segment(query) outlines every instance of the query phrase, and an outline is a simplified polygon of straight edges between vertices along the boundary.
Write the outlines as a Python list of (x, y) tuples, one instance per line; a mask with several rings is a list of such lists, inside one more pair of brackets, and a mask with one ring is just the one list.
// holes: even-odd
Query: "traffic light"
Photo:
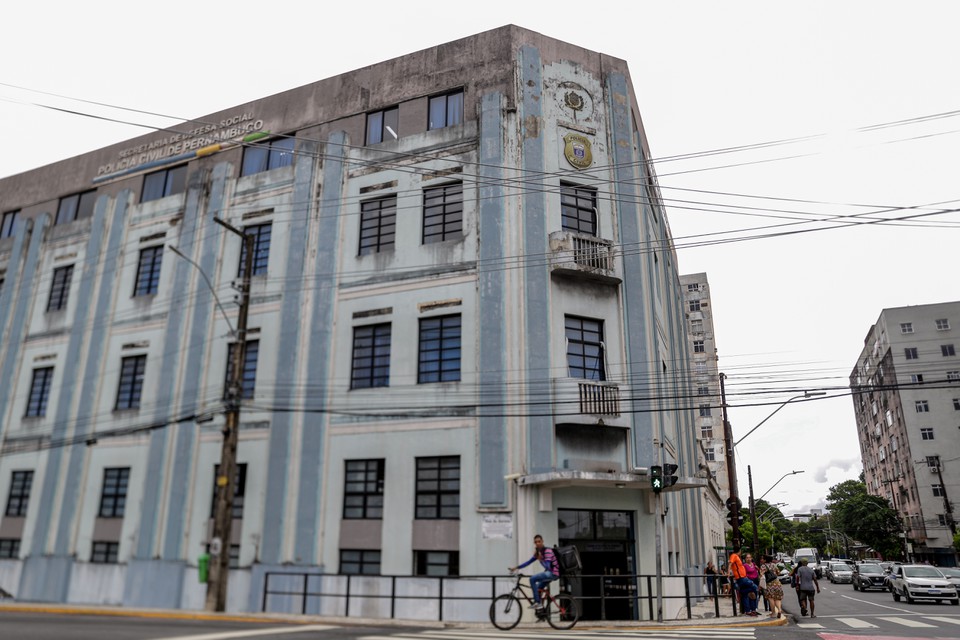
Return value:
[(728, 523), (732, 526), (742, 526), (744, 522), (744, 516), (739, 512), (737, 515), (736, 525), (734, 522), (734, 517), (732, 512), (727, 512), (727, 519)]
[(663, 470), (661, 466), (651, 466), (650, 470), (651, 484), (652, 490), (658, 493), (663, 489)]
[(678, 481), (678, 476), (675, 475), (678, 469), (678, 465), (674, 464), (665, 464), (663, 467), (663, 486), (664, 488), (672, 486)]

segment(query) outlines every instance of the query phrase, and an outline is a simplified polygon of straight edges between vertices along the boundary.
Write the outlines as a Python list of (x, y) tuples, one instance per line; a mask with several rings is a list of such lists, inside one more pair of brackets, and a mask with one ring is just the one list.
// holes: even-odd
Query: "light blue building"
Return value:
[[(511, 25), (304, 86), (0, 181), (0, 501), (0, 586), (23, 600), (202, 609), (206, 586), (197, 581), (197, 559), (209, 546), (215, 471), (220, 455), (227, 364), (236, 320), (241, 241), (213, 221), (217, 217), (256, 237), (239, 448), (228, 609), (260, 610), (268, 571), (301, 571), (328, 574), (476, 576), (498, 574), (530, 555), (533, 535), (579, 547), (588, 575), (654, 574), (657, 500), (649, 489), (648, 468), (660, 463), (677, 463), (680, 488), (694, 486), (698, 461), (683, 292), (630, 76), (625, 62)], [(705, 534), (696, 491), (664, 492), (662, 561), (665, 574), (698, 573), (706, 559)], [(611, 581), (596, 579), (580, 586), (586, 617), (600, 617), (597, 599)], [(605, 607), (606, 618), (649, 615), (621, 600)], [(621, 594), (638, 587), (624, 577)]]

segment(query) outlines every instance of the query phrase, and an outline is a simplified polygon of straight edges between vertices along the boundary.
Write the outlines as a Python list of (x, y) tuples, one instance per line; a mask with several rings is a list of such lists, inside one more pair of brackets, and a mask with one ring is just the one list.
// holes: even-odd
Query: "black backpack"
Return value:
[(554, 547), (553, 549), (558, 565), (559, 571), (561, 576), (575, 575), (582, 569), (582, 565), (578, 550), (576, 546), (570, 545), (562, 547)]

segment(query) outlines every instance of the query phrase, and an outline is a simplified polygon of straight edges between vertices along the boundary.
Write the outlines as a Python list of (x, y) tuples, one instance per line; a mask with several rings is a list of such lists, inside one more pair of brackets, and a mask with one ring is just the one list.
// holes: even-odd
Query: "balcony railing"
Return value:
[(561, 231), (550, 234), (550, 265), (553, 274), (587, 278), (613, 284), (619, 284), (623, 280), (618, 273), (614, 246), (611, 241), (569, 231)]

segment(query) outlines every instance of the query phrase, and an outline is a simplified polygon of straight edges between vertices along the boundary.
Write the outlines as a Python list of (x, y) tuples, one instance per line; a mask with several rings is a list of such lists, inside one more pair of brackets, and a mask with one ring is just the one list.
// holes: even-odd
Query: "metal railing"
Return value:
[[(357, 616), (385, 619), (425, 619), (467, 621), (483, 621), (487, 619), (488, 605), (493, 598), (512, 589), (515, 579), (508, 576), (392, 576), (342, 575), (299, 572), (267, 572), (264, 577), (262, 612), (294, 612), (345, 617)], [(599, 603), (591, 610), (599, 612), (599, 620), (607, 620), (612, 608), (629, 611), (629, 619), (641, 619), (641, 612), (646, 611), (648, 621), (657, 619), (656, 576), (645, 574), (586, 575), (561, 579), (560, 589), (571, 593), (581, 604), (581, 612), (590, 603)], [(736, 597), (722, 594), (720, 583), (711, 595), (703, 587), (709, 575), (663, 575), (663, 601), (684, 600), (677, 613), (685, 610), (686, 618), (692, 619), (694, 605), (712, 599), (714, 616), (720, 617), (721, 600), (730, 598), (735, 616), (737, 611)]]
[(578, 382), (579, 399), (579, 413), (587, 414), (620, 416), (620, 397), (619, 386), (612, 384), (608, 384), (586, 381)]

